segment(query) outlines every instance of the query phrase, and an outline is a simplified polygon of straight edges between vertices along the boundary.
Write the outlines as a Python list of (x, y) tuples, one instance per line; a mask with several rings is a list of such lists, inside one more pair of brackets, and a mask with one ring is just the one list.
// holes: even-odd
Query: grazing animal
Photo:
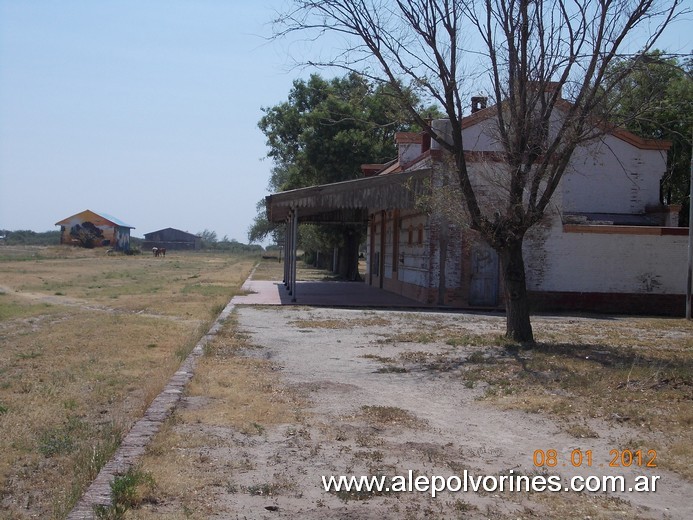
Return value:
[(159, 249), (157, 247), (153, 247), (152, 250), (153, 256), (157, 257), (159, 254)]
[(166, 248), (159, 248), (158, 253), (158, 255), (165, 257), (166, 255)]

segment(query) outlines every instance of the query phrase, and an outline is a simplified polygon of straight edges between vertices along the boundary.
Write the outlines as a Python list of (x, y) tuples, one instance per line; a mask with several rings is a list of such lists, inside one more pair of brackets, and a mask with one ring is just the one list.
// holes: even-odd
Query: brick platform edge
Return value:
[[(68, 520), (96, 519), (94, 507), (98, 505), (111, 505), (110, 484), (116, 476), (125, 474), (145, 452), (146, 447), (159, 430), (165, 420), (172, 412), (180, 400), (186, 385), (192, 378), (198, 359), (203, 355), (205, 346), (222, 329), (224, 321), (228, 318), (236, 305), (233, 297), (217, 318), (209, 330), (199, 341), (160, 394), (154, 399), (142, 418), (137, 421), (125, 437), (113, 457), (102, 469), (67, 517)], [(254, 269), (249, 278), (253, 275)]]

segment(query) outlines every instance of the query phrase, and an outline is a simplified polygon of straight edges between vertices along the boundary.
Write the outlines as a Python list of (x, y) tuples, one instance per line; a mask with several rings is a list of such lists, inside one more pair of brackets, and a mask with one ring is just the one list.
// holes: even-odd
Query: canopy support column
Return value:
[(292, 270), (291, 274), (292, 286), (292, 302), (298, 301), (296, 295), (297, 291), (296, 275), (297, 267), (297, 251), (298, 229), (298, 213), (297, 208), (293, 208), (292, 213), (292, 227), (291, 231), (292, 237)]
[(290, 221), (288, 216), (285, 222), (285, 229), (283, 245), (284, 252), (283, 281), (284, 286), (288, 289), (289, 283), (289, 278), (288, 273), (290, 258), (289, 251), (290, 229)]

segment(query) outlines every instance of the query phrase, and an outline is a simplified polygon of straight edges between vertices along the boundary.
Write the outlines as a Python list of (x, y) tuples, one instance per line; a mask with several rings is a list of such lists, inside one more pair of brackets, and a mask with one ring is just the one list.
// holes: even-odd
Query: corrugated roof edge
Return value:
[(95, 213), (114, 223), (121, 227), (126, 227), (131, 229), (135, 229), (135, 227), (128, 224), (117, 218), (110, 215), (106, 213), (95, 211), (92, 212)]

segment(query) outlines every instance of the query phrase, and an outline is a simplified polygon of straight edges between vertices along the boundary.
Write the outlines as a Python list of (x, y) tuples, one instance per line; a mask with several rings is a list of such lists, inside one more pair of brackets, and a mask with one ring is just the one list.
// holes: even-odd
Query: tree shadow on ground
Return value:
[[(575, 377), (574, 368), (581, 365), (582, 370), (589, 371), (589, 364), (609, 371), (606, 373), (621, 374), (626, 370), (630, 374), (648, 373), (652, 389), (666, 387), (684, 390), (693, 400), (693, 357), (687, 355), (683, 352), (668, 352), (664, 354), (660, 349), (638, 349), (631, 347), (617, 347), (600, 344), (538, 342), (531, 345), (505, 344), (504, 351), (514, 358), (527, 375), (546, 379), (541, 362), (537, 368), (537, 353), (546, 361), (550, 361), (551, 371), (558, 372), (557, 376), (569, 375)], [(628, 379), (626, 384), (635, 382)]]

